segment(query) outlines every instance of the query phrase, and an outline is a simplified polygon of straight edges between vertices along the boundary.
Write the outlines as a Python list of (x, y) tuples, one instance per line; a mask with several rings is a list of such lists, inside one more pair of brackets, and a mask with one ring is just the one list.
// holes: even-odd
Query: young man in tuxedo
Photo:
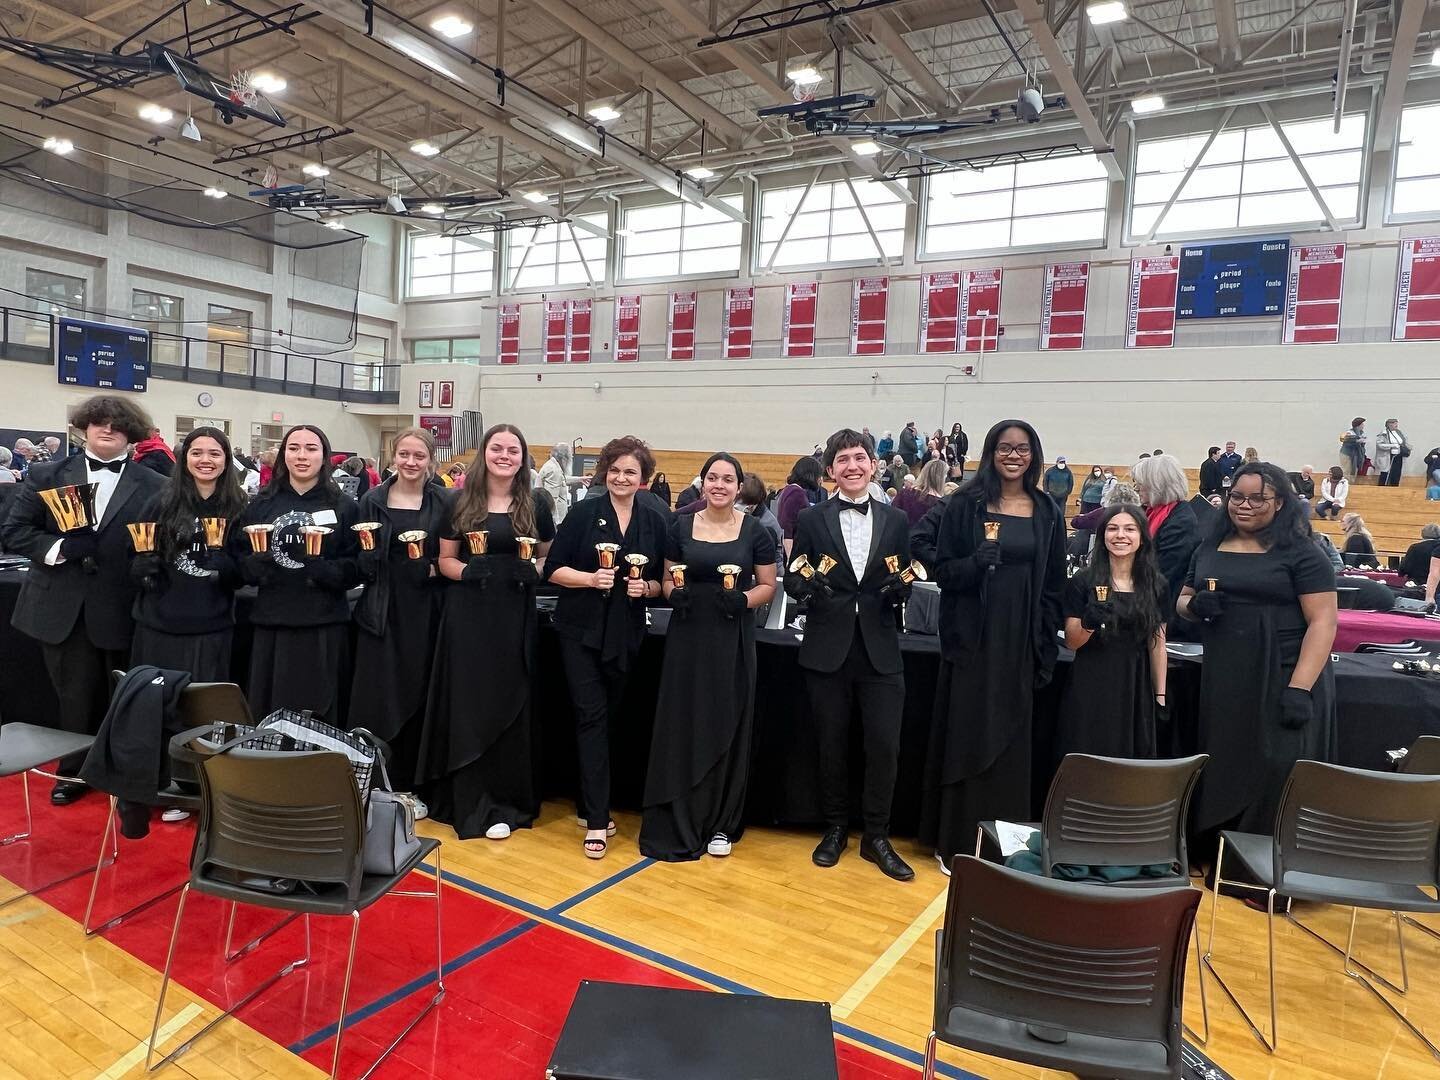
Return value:
[[(59, 701), (58, 728), (94, 734), (108, 708), (110, 670), (129, 668), (134, 586), (128, 574), (131, 543), (126, 525), (139, 520), (140, 512), (165, 483), (164, 476), (131, 462), (131, 446), (149, 435), (151, 422), (143, 410), (122, 396), (100, 395), (86, 400), (76, 410), (71, 424), (85, 433), (85, 451), (63, 460), (33, 464), (2, 530), (5, 549), (26, 556), (32, 562), (12, 615), (12, 625), (41, 643), (47, 670)], [(43, 489), (96, 484), (95, 521), (88, 527), (63, 534), (40, 494)], [(52, 803), (65, 806), (89, 790), (83, 784), (59, 780), (50, 794)], [(85, 754), (60, 760), (58, 773), (76, 776)]]
[(903, 665), (899, 646), (897, 608), (907, 598), (910, 586), (886, 565), (889, 556), (901, 570), (910, 562), (908, 521), (904, 512), (870, 499), (869, 486), (877, 466), (873, 442), (860, 432), (845, 428), (829, 438), (821, 461), (837, 487), (836, 495), (799, 514), (791, 559), (803, 554), (817, 571), (826, 554), (837, 562), (826, 574), (807, 579), (795, 571), (783, 576), (787, 594), (807, 607), (806, 626), (798, 663), (805, 670), (819, 744), (821, 796), (828, 829), (811, 857), (819, 867), (835, 866), (848, 843), (848, 755), (852, 710), (857, 704), (863, 730), (865, 762), (862, 808), (864, 830), (859, 853), (893, 879), (909, 882), (915, 874), (889, 843), (888, 831), (897, 767), (904, 698)]

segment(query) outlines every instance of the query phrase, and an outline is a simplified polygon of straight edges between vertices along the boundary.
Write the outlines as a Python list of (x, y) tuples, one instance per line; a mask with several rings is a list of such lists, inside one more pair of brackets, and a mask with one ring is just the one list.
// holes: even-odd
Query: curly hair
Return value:
[(147, 439), (154, 427), (152, 420), (140, 406), (125, 398), (113, 395), (97, 395), (84, 401), (75, 409), (70, 422), (72, 426), (82, 431), (92, 425), (105, 425), (124, 434), (131, 444)]
[[(1266, 548), (1282, 548), (1301, 541), (1308, 541), (1312, 534), (1312, 529), (1306, 513), (1286, 474), (1277, 466), (1267, 462), (1243, 463), (1232, 475), (1231, 493), (1242, 478), (1252, 475), (1260, 476), (1263, 492), (1267, 488), (1276, 501), (1275, 515), (1270, 525), (1257, 533), (1257, 537)], [(1217, 545), (1238, 532), (1227, 506), (1226, 512), (1218, 516), (1212, 539)]]
[(595, 476), (603, 482), (612, 464), (621, 457), (627, 455), (633, 456), (639, 465), (642, 484), (647, 484), (653, 474), (655, 463), (654, 457), (648, 446), (644, 441), (633, 435), (626, 435), (609, 440), (602, 448), (595, 464)]

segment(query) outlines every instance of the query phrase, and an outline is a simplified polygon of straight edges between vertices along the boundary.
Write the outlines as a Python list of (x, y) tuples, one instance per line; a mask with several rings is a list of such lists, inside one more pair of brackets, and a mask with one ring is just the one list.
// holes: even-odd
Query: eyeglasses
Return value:
[(1230, 491), (1227, 496), (1230, 504), (1236, 506), (1247, 505), (1255, 509), (1261, 509), (1269, 502), (1275, 499), (1274, 495), (1254, 494), (1245, 494), (1240, 492)]
[(997, 457), (1004, 457), (1015, 456), (1023, 458), (1031, 457), (1032, 451), (1030, 444), (1019, 444), (1013, 445), (1005, 443), (1001, 443), (996, 446), (995, 452)]

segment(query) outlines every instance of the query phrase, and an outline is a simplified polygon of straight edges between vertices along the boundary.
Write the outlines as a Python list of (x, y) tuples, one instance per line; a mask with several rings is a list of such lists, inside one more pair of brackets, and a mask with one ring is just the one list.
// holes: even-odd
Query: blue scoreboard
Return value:
[(150, 370), (150, 334), (142, 329), (61, 318), (57, 322), (58, 379), (63, 384), (138, 392), (146, 392)]
[(1284, 313), (1289, 256), (1289, 239), (1270, 239), (1182, 246), (1176, 306), (1177, 317), (1183, 319), (1202, 319), (1250, 316), (1278, 316)]

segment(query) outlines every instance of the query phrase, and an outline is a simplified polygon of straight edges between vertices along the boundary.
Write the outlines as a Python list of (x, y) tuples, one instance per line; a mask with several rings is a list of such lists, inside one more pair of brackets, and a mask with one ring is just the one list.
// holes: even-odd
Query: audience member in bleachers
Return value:
[(1337, 572), (1342, 571), (1346, 566), (1340, 553), (1329, 536), (1317, 531), (1312, 534), (1312, 538), (1319, 549)]
[(1242, 464), (1254, 464), (1260, 461), (1257, 449), (1252, 446), (1246, 448), (1243, 454), (1242, 460)]
[(1440, 481), (1440, 447), (1435, 447), (1425, 456), (1424, 461), (1427, 478)]
[(1346, 463), (1345, 471), (1351, 479), (1362, 474), (1367, 459), (1366, 436), (1364, 431), (1365, 417), (1354, 417), (1350, 429), (1341, 436), (1340, 454)]
[(929, 462), (921, 468), (918, 481), (902, 489), (892, 502), (895, 507), (905, 512), (910, 527), (914, 528), (929, 510), (938, 503), (942, 495), (947, 473), (946, 462), (937, 459)]
[(15, 471), (11, 469), (13, 458), (12, 451), (4, 447), (0, 447), (0, 484), (7, 483), (14, 484), (19, 479)]
[(1055, 503), (1040, 487), (1043, 453), (1038, 433), (1024, 420), (1003, 420), (989, 429), (973, 479), (945, 502), (934, 550), (934, 576), (942, 591), (939, 620), (942, 660), (926, 770), (921, 839), (936, 852), (947, 873), (951, 855), (973, 850), (977, 823), (982, 817), (1027, 821), (1031, 808), (1032, 702), (1034, 690), (1049, 683), (1057, 655), (1061, 594), (1065, 579), (1065, 524)]
[(573, 450), (572, 444), (568, 442), (557, 442), (552, 447), (546, 463), (540, 470), (540, 487), (550, 494), (554, 508), (556, 530), (562, 525), (570, 506), (570, 478)]
[(1317, 518), (1325, 518), (1338, 519), (1345, 506), (1349, 491), (1349, 482), (1345, 479), (1342, 469), (1338, 466), (1332, 466), (1327, 477), (1321, 484), (1319, 501), (1314, 504), (1314, 513)]
[(1365, 526), (1364, 521), (1358, 513), (1346, 513), (1342, 519), (1342, 527), (1345, 537), (1342, 553), (1348, 565), (1357, 565), (1374, 561), (1375, 550), (1373, 536)]
[[(390, 745), (390, 778), (400, 788), (409, 789), (416, 780), (419, 745), (444, 596), (444, 581), (437, 570), (441, 535), (449, 524), (455, 495), (431, 482), (435, 465), (435, 441), (429, 430), (417, 427), (402, 431), (393, 439), (393, 475), (361, 497), (358, 513), (361, 522), (378, 523), (372, 548), (357, 551), (358, 567), (365, 586), (354, 611), (356, 653), (348, 716), (350, 728), (364, 727)], [(398, 536), (411, 531), (424, 532), (420, 558), (410, 558), (408, 546)]]
[(677, 509), (701, 498), (701, 478), (697, 476), (686, 488), (681, 491), (674, 504)]
[(792, 548), (797, 518), (802, 511), (827, 497), (821, 482), (822, 475), (820, 463), (807, 456), (796, 460), (787, 478), (787, 483), (776, 498), (774, 514), (782, 530), (786, 557)]
[(1063, 517), (1070, 496), (1074, 489), (1074, 474), (1068, 467), (1066, 456), (1058, 456), (1052, 466), (1046, 469), (1043, 475), (1043, 488), (1055, 501)]
[(1315, 499), (1315, 484), (1312, 465), (1304, 465), (1299, 472), (1288, 473), (1287, 475), (1296, 494), (1309, 504)]
[(947, 440), (949, 449), (951, 453), (950, 460), (951, 464), (949, 478), (957, 482), (964, 479), (964, 471), (969, 449), (969, 435), (964, 431), (961, 423), (957, 421), (953, 425)]
[(1174, 620), (1173, 612), (1193, 555), (1200, 542), (1199, 526), (1192, 507), (1188, 501), (1188, 485), (1185, 473), (1177, 458), (1162, 454), (1137, 463), (1131, 470), (1132, 478), (1145, 514), (1159, 572), (1166, 584), (1166, 604), (1167, 622)]
[(1409, 456), (1411, 449), (1407, 439), (1399, 428), (1397, 419), (1391, 418), (1385, 421), (1384, 429), (1376, 436), (1374, 462), (1377, 473), (1379, 486), (1399, 486), (1405, 458)]
[(877, 458), (883, 463), (888, 461), (895, 451), (895, 442), (892, 432), (887, 430), (883, 432), (876, 448)]
[(134, 461), (167, 477), (172, 475), (176, 462), (176, 456), (166, 443), (158, 428), (152, 428), (145, 438), (136, 444), (134, 450)]
[(1070, 521), (1071, 528), (1094, 533), (1104, 512), (1104, 508), (1116, 505), (1140, 505), (1140, 497), (1135, 487), (1130, 483), (1116, 479), (1115, 483), (1108, 486), (1102, 497), (1102, 507), (1084, 514), (1073, 517)]
[(918, 430), (915, 421), (911, 420), (907, 422), (896, 441), (895, 452), (901, 459), (906, 470), (912, 469), (918, 464), (923, 448), (923, 439)]
[(1208, 497), (1212, 494), (1220, 494), (1222, 489), (1222, 478), (1219, 467), (1220, 447), (1211, 445), (1208, 450), (1206, 460), (1201, 463), (1199, 470), (1198, 485), (1200, 495)]
[(1079, 499), (1079, 513), (1084, 514), (1100, 508), (1102, 504), (1105, 485), (1105, 474), (1100, 465), (1094, 465), (1082, 483)]
[(20, 480), (25, 479), (32, 459), (37, 455), (37, 449), (31, 440), (22, 437), (16, 440), (12, 458), (12, 467)]
[(1194, 824), (1203, 833), (1226, 826), (1268, 834), (1287, 777), (1297, 759), (1332, 761), (1335, 756), (1334, 678), (1329, 658), (1336, 630), (1335, 572), (1310, 539), (1312, 530), (1284, 473), (1274, 465), (1262, 463), (1237, 469), (1219, 527), (1197, 548), (1177, 609), (1181, 616), (1199, 623), (1205, 654), (1200, 690), (1199, 749), (1211, 755), (1194, 804)]
[(1421, 528), (1421, 539), (1408, 547), (1400, 562), (1398, 569), (1407, 582), (1424, 583), (1428, 576), (1430, 560), (1440, 546), (1440, 524), (1429, 523)]
[(668, 509), (672, 506), (672, 493), (666, 475), (663, 471), (657, 471), (649, 484), (649, 491), (663, 502)]
[(1220, 479), (1222, 491), (1227, 486), (1226, 481), (1230, 479), (1243, 462), (1240, 454), (1236, 452), (1236, 443), (1232, 440), (1225, 442), (1224, 452), (1215, 460)]
[(1070, 578), (1064, 593), (1065, 642), (1076, 653), (1061, 701), (1052, 759), (1057, 762), (1068, 752), (1130, 758), (1157, 756), (1157, 721), (1165, 715), (1167, 663), (1165, 626), (1174, 604), (1157, 562), (1145, 515), (1135, 506), (1117, 505), (1106, 509), (1098, 526), (1098, 542), (1088, 568)]
[[(776, 553), (769, 533), (758, 520), (737, 510), (735, 504), (745, 478), (741, 462), (724, 452), (712, 455), (701, 471), (707, 507), (696, 514), (675, 517), (667, 539), (665, 591), (674, 612), (666, 639), (646, 781), (640, 847), (642, 854), (668, 862), (727, 856), (741, 835), (751, 752), (756, 677), (755, 622), (749, 611), (770, 601), (774, 594)], [(684, 565), (684, 585), (677, 585), (669, 573), (675, 565)], [(726, 572), (735, 574), (728, 589), (722, 579)]]

